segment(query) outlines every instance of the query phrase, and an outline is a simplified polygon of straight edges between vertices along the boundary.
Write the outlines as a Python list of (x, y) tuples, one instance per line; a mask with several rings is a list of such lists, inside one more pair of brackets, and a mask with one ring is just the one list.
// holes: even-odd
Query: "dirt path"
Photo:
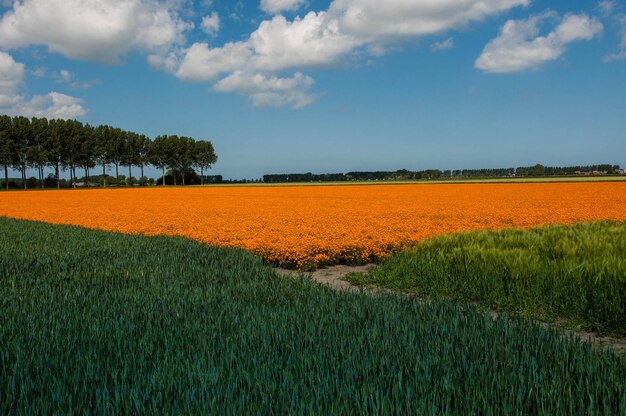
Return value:
[[(305, 275), (310, 276), (312, 280), (338, 291), (360, 291), (364, 290), (374, 292), (381, 290), (376, 288), (365, 288), (354, 285), (342, 279), (348, 274), (354, 272), (358, 272), (365, 273), (373, 264), (362, 266), (351, 266), (339, 265), (304, 273)], [(604, 336), (599, 336), (592, 332), (566, 330), (565, 336), (569, 338), (576, 336), (583, 342), (590, 342), (596, 349), (605, 349), (610, 346), (615, 352), (619, 353), (626, 354), (626, 338), (619, 338)], [(295, 277), (300, 275), (301, 273), (297, 271), (284, 269), (276, 269), (280, 275)], [(563, 327), (563, 323), (558, 321), (554, 323), (548, 323), (540, 322), (540, 325), (546, 328), (559, 329)], [(499, 315), (497, 311), (492, 311), (492, 316), (496, 319)]]
[[(371, 265), (359, 266), (349, 266), (341, 265), (333, 266), (323, 269), (318, 269), (313, 272), (305, 272), (304, 274), (311, 277), (315, 281), (330, 288), (341, 291), (359, 291), (363, 288), (354, 285), (342, 279), (346, 275), (353, 272), (366, 272), (369, 267), (374, 266), (370, 264)], [(302, 273), (294, 270), (280, 269), (276, 269), (280, 274), (288, 276), (297, 276)]]

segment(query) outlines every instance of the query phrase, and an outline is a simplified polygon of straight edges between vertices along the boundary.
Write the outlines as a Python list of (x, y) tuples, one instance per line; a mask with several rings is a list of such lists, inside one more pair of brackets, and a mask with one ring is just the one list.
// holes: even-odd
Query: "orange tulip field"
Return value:
[(432, 236), (469, 230), (511, 227), (526, 228), (549, 223), (567, 224), (576, 222), (611, 219), (622, 220), (626, 218), (626, 183), (520, 183), (516, 184), (410, 184), (375, 186), (360, 185), (348, 186), (227, 187), (110, 189), (13, 192), (0, 194), (0, 215), (58, 224), (68, 224), (131, 234), (184, 236), (211, 245), (242, 248), (262, 256), (269, 263), (289, 268), (308, 269), (333, 264), (361, 264), (377, 260), (404, 246)]

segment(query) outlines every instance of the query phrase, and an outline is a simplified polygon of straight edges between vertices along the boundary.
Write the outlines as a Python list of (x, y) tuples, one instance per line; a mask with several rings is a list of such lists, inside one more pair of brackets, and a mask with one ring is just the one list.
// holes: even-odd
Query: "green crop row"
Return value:
[(280, 277), (257, 257), (241, 251), (213, 248), (179, 238), (131, 236), (0, 218), (0, 414), (473, 414), (626, 414), (626, 356), (600, 351), (537, 326), (533, 322), (504, 315), (496, 320), (471, 308), (444, 301), (421, 304), (412, 298), (390, 294), (338, 293), (307, 280)]
[(482, 231), (436, 237), (421, 243), (409, 250), (391, 256), (384, 263), (367, 274), (352, 274), (346, 278), (354, 284), (375, 285), (403, 290), (431, 298), (443, 298), (478, 303), (487, 307), (545, 320), (566, 319), (571, 324), (585, 329), (626, 335), (626, 222), (598, 222), (565, 226), (546, 226), (524, 231), (520, 230)]

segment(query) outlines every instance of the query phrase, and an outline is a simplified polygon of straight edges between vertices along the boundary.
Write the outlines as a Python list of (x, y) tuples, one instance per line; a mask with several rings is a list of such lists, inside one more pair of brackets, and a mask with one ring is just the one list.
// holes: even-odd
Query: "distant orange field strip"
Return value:
[(383, 257), (406, 244), (416, 242), (431, 236), (467, 230), (518, 227), (524, 228), (549, 223), (567, 224), (575, 222), (610, 219), (626, 220), (626, 183), (527, 183), (520, 184), (400, 185), (372, 186), (153, 188), (12, 192), (0, 193), (0, 215), (4, 216), (136, 234), (185, 236), (212, 245), (243, 248), (263, 256), (268, 262), (287, 267), (312, 267), (335, 263), (364, 263)]

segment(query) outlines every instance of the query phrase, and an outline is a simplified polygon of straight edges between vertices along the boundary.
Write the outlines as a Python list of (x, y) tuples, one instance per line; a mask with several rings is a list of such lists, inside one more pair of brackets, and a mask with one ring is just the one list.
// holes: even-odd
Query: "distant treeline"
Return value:
[(589, 172), (613, 174), (622, 172), (619, 165), (604, 164), (583, 166), (555, 167), (548, 167), (539, 164), (529, 167), (484, 169), (443, 170), (433, 169), (418, 171), (411, 171), (404, 169), (393, 171), (362, 171), (342, 173), (316, 174), (310, 173), (268, 174), (263, 176), (264, 183), (316, 182), (368, 181), (385, 180), (408, 180), (431, 179), (466, 178), (511, 177), (550, 176), (573, 175)]
[(185, 179), (191, 175), (196, 175), (195, 169), (200, 169), (200, 177), (204, 177), (204, 170), (210, 168), (217, 159), (212, 143), (208, 141), (173, 135), (161, 135), (152, 140), (144, 135), (105, 125), (95, 127), (75, 120), (16, 117), (0, 115), (0, 164), (4, 171), (4, 187), (10, 188), (8, 173), (10, 167), (21, 172), (20, 186), (27, 188), (26, 170), (32, 167), (38, 171), (38, 183), (43, 188), (46, 184), (45, 169), (53, 169), (53, 176), (57, 188), (62, 186), (60, 170), (69, 170), (71, 186), (77, 187), (76, 169), (84, 170), (85, 186), (90, 186), (90, 171), (98, 166), (102, 168), (102, 186), (108, 186), (107, 166), (115, 166), (115, 185), (121, 185), (119, 166), (128, 167), (128, 178), (125, 184), (133, 185), (132, 166), (140, 167), (141, 176), (138, 183), (144, 185), (149, 181), (144, 175), (144, 165), (151, 165), (162, 170), (162, 183), (166, 185), (167, 175), (175, 183), (185, 184)]

